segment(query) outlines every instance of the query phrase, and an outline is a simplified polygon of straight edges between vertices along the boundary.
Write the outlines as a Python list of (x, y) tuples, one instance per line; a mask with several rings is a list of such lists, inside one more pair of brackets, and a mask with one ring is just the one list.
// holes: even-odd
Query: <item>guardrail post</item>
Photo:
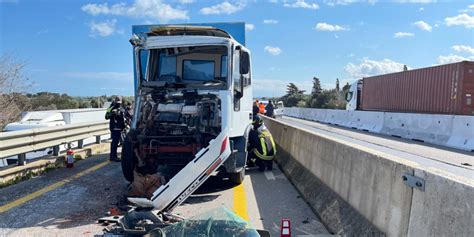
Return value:
[(19, 166), (23, 166), (26, 165), (26, 153), (22, 153), (24, 154), (19, 154), (18, 157), (18, 164)]
[(97, 136), (96, 137), (96, 144), (101, 144), (101, 136), (99, 135)]
[(59, 145), (55, 146), (53, 148), (53, 156), (58, 156), (59, 154), (60, 148), (59, 150)]
[(83, 148), (84, 146), (84, 140), (79, 140), (78, 143), (78, 148)]

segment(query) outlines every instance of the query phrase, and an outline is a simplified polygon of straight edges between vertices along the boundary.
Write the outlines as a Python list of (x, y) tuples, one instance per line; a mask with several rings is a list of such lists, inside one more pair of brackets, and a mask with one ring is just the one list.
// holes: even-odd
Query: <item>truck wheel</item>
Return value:
[(127, 181), (132, 182), (133, 182), (134, 178), (134, 171), (136, 164), (136, 158), (133, 149), (133, 145), (130, 139), (126, 138), (123, 145), (122, 150), (122, 156), (121, 160), (122, 170), (124, 176)]
[(243, 183), (245, 176), (245, 166), (240, 172), (236, 173), (229, 173), (229, 179), (232, 183), (236, 184), (240, 184)]

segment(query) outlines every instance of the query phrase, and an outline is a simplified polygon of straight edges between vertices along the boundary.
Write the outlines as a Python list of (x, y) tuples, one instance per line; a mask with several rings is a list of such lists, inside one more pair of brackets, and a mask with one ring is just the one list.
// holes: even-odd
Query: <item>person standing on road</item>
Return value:
[(256, 100), (253, 106), (253, 116), (255, 117), (259, 112), (259, 102), (260, 101)]
[(109, 128), (111, 132), (111, 138), (112, 140), (109, 161), (119, 161), (117, 154), (117, 150), (121, 137), (122, 132), (125, 127), (125, 112), (122, 106), (122, 98), (119, 96), (117, 96), (111, 105), (106, 111), (105, 119), (109, 120)]
[(266, 107), (265, 106), (266, 113), (265, 111), (265, 115), (269, 117), (274, 118), (274, 106), (271, 100), (270, 100)]
[(260, 114), (264, 114), (265, 112), (265, 106), (261, 101), (259, 104), (259, 112)]
[(273, 160), (276, 153), (276, 148), (274, 140), (269, 130), (264, 126), (262, 118), (258, 114), (254, 119), (252, 124), (253, 128), (249, 133), (249, 138), (248, 157), (250, 165), (255, 159), (255, 164), (258, 166), (260, 171), (264, 171), (265, 169), (272, 170), (273, 168)]

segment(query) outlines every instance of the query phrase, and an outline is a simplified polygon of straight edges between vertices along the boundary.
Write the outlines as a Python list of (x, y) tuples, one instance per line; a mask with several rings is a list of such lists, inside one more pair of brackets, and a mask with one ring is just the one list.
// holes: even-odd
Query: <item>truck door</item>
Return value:
[[(230, 137), (242, 136), (244, 133), (247, 127), (251, 122), (252, 118), (252, 96), (251, 81), (250, 58), (249, 53), (239, 46), (237, 46), (234, 51), (233, 56), (232, 70), (233, 104), (232, 116), (230, 130)], [(241, 70), (245, 68), (248, 70)]]

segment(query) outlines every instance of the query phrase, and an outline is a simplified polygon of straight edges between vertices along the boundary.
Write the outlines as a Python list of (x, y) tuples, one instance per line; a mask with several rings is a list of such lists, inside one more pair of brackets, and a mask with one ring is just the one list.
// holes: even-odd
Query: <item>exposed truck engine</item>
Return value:
[(145, 165), (156, 167), (161, 164), (172, 165), (184, 165), (194, 158), (197, 152), (208, 145), (210, 140), (214, 139), (221, 131), (221, 105), (220, 100), (216, 94), (200, 94), (196, 92), (180, 92), (182, 91), (169, 92), (165, 89), (164, 93), (147, 94), (144, 98), (145, 102), (141, 109), (141, 114), (139, 121), (137, 140), (139, 144), (136, 151), (140, 162), (139, 167), (145, 166), (144, 162), (149, 161), (152, 162)]

